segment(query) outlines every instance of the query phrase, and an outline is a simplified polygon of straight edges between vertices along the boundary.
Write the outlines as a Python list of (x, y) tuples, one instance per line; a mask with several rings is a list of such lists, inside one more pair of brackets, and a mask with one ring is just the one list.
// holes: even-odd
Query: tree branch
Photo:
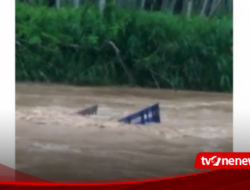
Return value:
[(126, 74), (127, 75), (131, 85), (135, 85), (135, 83), (136, 83), (134, 78), (130, 71), (129, 72), (129, 68), (126, 65), (122, 60), (120, 55), (120, 51), (116, 45), (111, 41), (106, 41), (105, 44), (107, 44), (111, 46), (114, 50), (116, 54), (118, 60), (120, 64), (124, 70)]

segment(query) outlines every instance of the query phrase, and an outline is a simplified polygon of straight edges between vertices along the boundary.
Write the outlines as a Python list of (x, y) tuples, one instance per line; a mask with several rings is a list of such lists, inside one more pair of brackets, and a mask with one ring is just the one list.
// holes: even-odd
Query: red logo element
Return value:
[(211, 158), (211, 163), (215, 164), (216, 162), (217, 164), (218, 160), (217, 156), (215, 156)]
[(249, 169), (250, 167), (250, 153), (217, 153), (219, 152), (209, 153), (205, 152), (203, 153), (199, 153), (196, 158), (195, 164), (195, 168), (200, 169)]
[[(110, 189), (114, 190), (129, 189), (139, 189), (137, 190), (146, 189), (249, 189), (250, 183), (250, 170), (238, 169), (221, 169), (198, 173), (192, 173), (187, 175), (181, 176), (165, 176), (153, 177), (139, 178), (115, 179), (83, 180), (70, 180), (65, 179), (49, 180), (41, 179), (12, 169), (0, 164), (0, 189), (16, 189), (14, 190), (23, 189), (68, 189), (82, 189), (91, 190)], [(217, 162), (219, 157), (212, 158), (213, 156), (210, 157), (213, 162)]]

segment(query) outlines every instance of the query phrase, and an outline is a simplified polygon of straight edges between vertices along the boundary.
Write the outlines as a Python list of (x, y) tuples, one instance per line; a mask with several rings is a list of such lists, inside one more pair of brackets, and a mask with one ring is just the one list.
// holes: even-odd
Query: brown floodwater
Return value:
[[(232, 151), (232, 94), (189, 91), (180, 91), (133, 88), (105, 87), (81, 87), (58, 85), (16, 83), (16, 169), (31, 175), (48, 179), (101, 179), (143, 177), (177, 174), (199, 171), (194, 168), (196, 154), (203, 151)], [(155, 103), (160, 103), (161, 124), (139, 125), (131, 125), (119, 123), (117, 119)], [(98, 104), (98, 115), (88, 116), (82, 116), (75, 113), (88, 106)]]

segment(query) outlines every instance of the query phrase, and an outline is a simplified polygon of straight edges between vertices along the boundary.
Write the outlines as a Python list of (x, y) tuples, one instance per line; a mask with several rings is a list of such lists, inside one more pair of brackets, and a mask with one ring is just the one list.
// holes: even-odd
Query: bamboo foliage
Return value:
[[(16, 81), (56, 82), (86, 85), (129, 85), (134, 79), (137, 86), (152, 87), (156, 87), (216, 91), (232, 91), (233, 86), (232, 41), (232, 19), (230, 15), (219, 17), (215, 16), (209, 19), (198, 15), (185, 19), (180, 15), (166, 14), (162, 12), (152, 12), (120, 9), (112, 5), (105, 7), (102, 15), (97, 8), (91, 6), (75, 9), (61, 7), (59, 12), (45, 6), (28, 6), (22, 3), (17, 3), (16, 10)], [(202, 7), (205, 2), (192, 0), (192, 11), (197, 7)], [(119, 53), (115, 53), (111, 46), (119, 48)], [(104, 46), (105, 42), (109, 42), (109, 46)], [(117, 6), (118, 1), (109, 1), (109, 3), (115, 2)], [(217, 7), (221, 6), (221, 2)]]

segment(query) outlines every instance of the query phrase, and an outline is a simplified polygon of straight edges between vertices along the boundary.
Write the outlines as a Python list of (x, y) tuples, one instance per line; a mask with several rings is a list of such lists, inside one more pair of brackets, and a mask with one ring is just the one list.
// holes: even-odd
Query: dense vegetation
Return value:
[[(110, 4), (105, 9), (103, 13), (94, 7), (82, 7), (78, 10), (67, 7), (56, 10), (43, 6), (35, 7), (17, 3), (16, 8), (16, 81), (56, 82), (84, 85), (127, 85), (131, 84), (146, 87), (154, 87), (201, 90), (216, 91), (232, 91), (233, 79), (232, 48), (232, 20), (231, 16), (208, 18), (199, 16), (189, 17), (158, 12), (135, 11), (116, 8)], [(111, 40), (120, 50), (120, 57), (129, 70), (125, 71), (111, 44), (104, 43)]]

